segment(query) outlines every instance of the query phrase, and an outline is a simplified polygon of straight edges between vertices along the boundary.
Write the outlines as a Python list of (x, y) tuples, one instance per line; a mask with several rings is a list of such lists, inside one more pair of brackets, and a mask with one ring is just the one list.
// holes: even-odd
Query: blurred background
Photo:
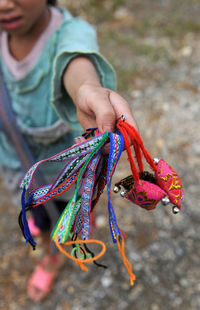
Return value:
[[(130, 288), (128, 275), (124, 267), (116, 246), (112, 243), (107, 220), (107, 199), (105, 194), (96, 209), (98, 229), (93, 230), (93, 236), (107, 243), (107, 251), (101, 261), (109, 267), (106, 271), (89, 264), (89, 272), (81, 272), (75, 264), (67, 262), (51, 294), (43, 303), (35, 304), (26, 296), (26, 284), (35, 264), (42, 255), (40, 247), (34, 252), (24, 244), (17, 222), (18, 211), (12, 207), (10, 199), (1, 182), (0, 191), (0, 310), (41, 310), (86, 310), (115, 309), (124, 310), (169, 310), (173, 309), (190, 310), (200, 309), (200, 224), (200, 196), (199, 192), (200, 170), (200, 21), (200, 2), (196, 0), (64, 0), (59, 3), (67, 7), (75, 15), (80, 15), (94, 25), (98, 33), (101, 52), (114, 65), (118, 78), (118, 90), (131, 105), (146, 147), (153, 157), (163, 158), (176, 169), (184, 183), (184, 198), (182, 212), (177, 215), (173, 214), (170, 206), (164, 207), (160, 204), (155, 211), (148, 212), (124, 200), (118, 194), (113, 194), (112, 199), (119, 224), (128, 236), (126, 243), (126, 252), (137, 278), (134, 286)], [(126, 154), (124, 154), (112, 183), (130, 174)]]

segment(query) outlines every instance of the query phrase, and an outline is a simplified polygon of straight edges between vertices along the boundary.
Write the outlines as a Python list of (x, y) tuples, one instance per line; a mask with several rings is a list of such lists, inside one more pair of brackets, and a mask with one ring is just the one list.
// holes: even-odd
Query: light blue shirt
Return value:
[[(110, 65), (99, 52), (96, 37), (96, 32), (92, 26), (80, 18), (74, 18), (67, 10), (62, 10), (64, 16), (64, 20), (61, 26), (50, 36), (35, 65), (24, 78), (17, 80), (10, 74), (4, 63), (2, 63), (2, 56), (0, 59), (4, 77), (11, 96), (13, 109), (14, 110), (19, 127), (24, 134), (28, 144), (36, 160), (37, 161), (53, 155), (62, 150), (67, 148), (73, 144), (73, 140), (75, 136), (80, 135), (81, 128), (77, 118), (75, 105), (63, 87), (62, 82), (63, 73), (66, 67), (71, 60), (78, 55), (85, 55), (92, 61), (96, 69), (102, 85), (110, 89), (115, 89), (115, 73)], [(47, 129), (52, 127), (60, 118), (63, 119), (69, 129), (68, 133), (55, 139), (57, 141), (49, 142), (35, 139), (34, 135), (30, 135), (30, 129)], [(19, 169), (21, 165), (13, 148), (9, 143), (0, 127), (0, 165), (4, 167), (8, 167), (12, 169)], [(50, 166), (45, 169), (45, 174), (51, 174), (55, 172)]]

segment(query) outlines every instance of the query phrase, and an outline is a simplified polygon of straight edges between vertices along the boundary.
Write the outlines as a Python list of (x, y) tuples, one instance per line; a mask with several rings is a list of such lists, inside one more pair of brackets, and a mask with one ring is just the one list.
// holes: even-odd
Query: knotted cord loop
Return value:
[(84, 259), (78, 259), (71, 255), (66, 251), (64, 249), (58, 241), (58, 238), (56, 238), (55, 241), (55, 243), (60, 252), (64, 254), (65, 256), (74, 261), (79, 265), (82, 270), (87, 271), (88, 271), (88, 268), (83, 264), (96, 261), (98, 259), (103, 256), (106, 251), (106, 246), (102, 241), (98, 240), (91, 240), (93, 239), (87, 240), (80, 240), (78, 239), (74, 241), (68, 241), (63, 244), (64, 245), (66, 246), (76, 244), (83, 244), (94, 243), (98, 244), (102, 246), (102, 248), (101, 252), (97, 255), (93, 257)]

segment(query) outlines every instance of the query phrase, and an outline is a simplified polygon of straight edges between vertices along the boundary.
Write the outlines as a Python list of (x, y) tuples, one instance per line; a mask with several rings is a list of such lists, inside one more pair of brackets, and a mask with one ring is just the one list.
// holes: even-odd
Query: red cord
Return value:
[(128, 157), (133, 175), (133, 177), (135, 181), (139, 181), (139, 175), (135, 164), (133, 160), (130, 147), (129, 138), (130, 137), (135, 153), (135, 158), (136, 158), (140, 173), (141, 172), (143, 171), (142, 152), (146, 160), (152, 169), (156, 172), (157, 168), (153, 160), (148, 152), (145, 148), (142, 140), (137, 130), (131, 125), (121, 120), (119, 120), (117, 124), (117, 128), (119, 129), (122, 134), (124, 138), (125, 147), (128, 155)]
[(139, 175), (135, 164), (132, 157), (129, 141), (127, 132), (123, 126), (121, 125), (125, 122), (120, 121), (117, 123), (117, 127), (122, 134), (124, 138), (124, 142), (125, 146), (128, 156), (129, 161), (131, 168), (134, 180), (139, 181)]
[(136, 137), (142, 151), (146, 160), (149, 164), (151, 168), (155, 171), (157, 170), (157, 167), (154, 162), (147, 150), (145, 148), (142, 140), (137, 130), (131, 125), (127, 123), (125, 123), (125, 127), (127, 128), (128, 126), (129, 130), (129, 134), (133, 134), (131, 133), (134, 132), (135, 136)]

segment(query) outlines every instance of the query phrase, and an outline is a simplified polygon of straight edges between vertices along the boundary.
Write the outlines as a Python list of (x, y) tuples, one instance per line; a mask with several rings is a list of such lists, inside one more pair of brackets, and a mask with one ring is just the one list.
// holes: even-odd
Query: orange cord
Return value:
[[(60, 252), (70, 259), (76, 262), (82, 270), (87, 271), (88, 271), (88, 268), (83, 264), (87, 263), (92, 262), (98, 259), (103, 256), (106, 250), (106, 246), (102, 241), (98, 240), (80, 240), (78, 239), (74, 241), (69, 241), (63, 244), (67, 246), (74, 244), (94, 243), (99, 244), (102, 246), (102, 250), (98, 255), (94, 257), (81, 260), (74, 257), (66, 251), (63, 248), (58, 242), (58, 238), (55, 238), (55, 243)], [(118, 248), (123, 260), (124, 265), (126, 268), (128, 272), (130, 279), (130, 285), (134, 285), (135, 276), (132, 271), (132, 267), (129, 261), (125, 255), (125, 247), (124, 238), (122, 237), (117, 236), (117, 244)], [(120, 238), (121, 238), (121, 245), (120, 242), (119, 237)]]
[(80, 240), (78, 239), (74, 241), (69, 241), (63, 244), (67, 246), (70, 245), (75, 244), (94, 243), (99, 244), (102, 246), (102, 250), (101, 251), (97, 256), (81, 260), (74, 257), (62, 248), (62, 247), (58, 242), (58, 238), (56, 238), (55, 241), (55, 243), (60, 252), (62, 253), (67, 257), (71, 259), (77, 263), (83, 271), (88, 271), (88, 268), (83, 264), (87, 263), (92, 262), (98, 259), (103, 256), (106, 251), (106, 246), (102, 241), (98, 240)]
[[(120, 238), (118, 234), (117, 239), (117, 244), (118, 248), (123, 260), (124, 264), (124, 265), (126, 268), (128, 272), (130, 279), (130, 285), (133, 286), (134, 284), (134, 282), (136, 278), (133, 272), (132, 271), (132, 267), (129, 261), (125, 255), (125, 247), (124, 238), (121, 236)], [(120, 245), (120, 240), (118, 239), (121, 239), (121, 243)]]

